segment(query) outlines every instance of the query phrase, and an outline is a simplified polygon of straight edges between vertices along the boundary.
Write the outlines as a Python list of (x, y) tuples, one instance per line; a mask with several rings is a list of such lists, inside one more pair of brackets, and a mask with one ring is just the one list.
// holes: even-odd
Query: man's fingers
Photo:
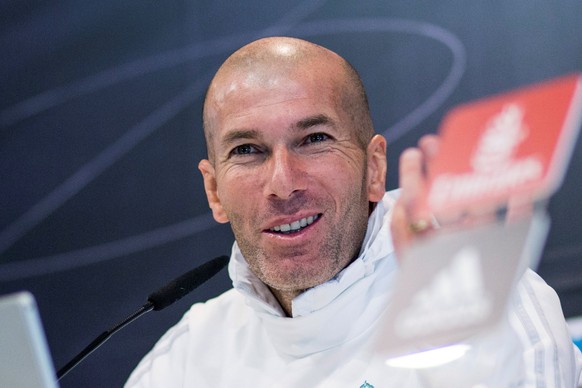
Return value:
[(418, 145), (423, 154), (425, 166), (429, 166), (436, 156), (439, 150), (440, 146), (440, 138), (436, 135), (428, 134), (430, 135), (425, 135), (419, 140)]
[(417, 148), (411, 148), (404, 151), (400, 158), (399, 173), (399, 183), (402, 190), (401, 200), (411, 223), (423, 219), (430, 219), (431, 215), (427, 203), (427, 183), (425, 173), (425, 159), (422, 151)]
[(440, 144), (439, 136), (431, 135), (425, 135), (420, 140), (417, 148), (409, 148), (401, 154), (399, 162), (399, 185), (401, 189), (401, 194), (393, 210), (391, 226), (393, 238), (397, 255), (420, 235), (424, 235), (434, 227), (434, 220), (432, 212), (428, 205), (427, 196), (428, 185), (427, 166), (434, 158), (438, 152)]

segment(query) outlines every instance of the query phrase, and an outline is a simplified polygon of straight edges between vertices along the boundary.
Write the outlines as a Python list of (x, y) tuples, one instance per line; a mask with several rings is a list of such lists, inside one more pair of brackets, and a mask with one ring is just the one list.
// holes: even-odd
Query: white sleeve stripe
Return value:
[[(543, 375), (544, 366), (544, 362), (543, 347), (537, 347), (532, 345), (534, 345), (540, 342), (540, 338), (529, 315), (527, 313), (520, 298), (516, 297), (513, 301), (515, 314), (517, 317), (520, 324), (522, 325), (523, 331), (526, 335), (529, 343), (523, 343), (527, 347), (531, 346), (534, 348), (533, 360), (536, 382), (535, 386), (539, 388), (545, 388), (544, 380), (539, 378)], [(526, 369), (528, 369), (528, 365), (525, 365)], [(526, 363), (528, 360), (524, 360)], [(519, 294), (519, 289), (517, 291)]]
[[(562, 371), (569, 370), (567, 365), (560, 365), (560, 345), (557, 341), (559, 333), (553, 331), (552, 321), (544, 307), (547, 303), (551, 311), (555, 313), (554, 299), (558, 299), (554, 293), (549, 294), (537, 289), (535, 280), (535, 276), (532, 272), (529, 277), (526, 273), (517, 287), (515, 295), (512, 299), (513, 311), (511, 315), (517, 333), (522, 332), (521, 340), (524, 346), (524, 360), (531, 379), (535, 381), (537, 387), (562, 387), (565, 382), (564, 378), (569, 381), (567, 377), (562, 375)], [(576, 369), (575, 360), (569, 360), (574, 364), (569, 366)]]
[(540, 319), (543, 326), (544, 331), (551, 340), (551, 356), (553, 363), (554, 371), (555, 387), (561, 387), (560, 380), (560, 366), (558, 356), (558, 349), (556, 339), (551, 329), (548, 321), (544, 311), (541, 306), (533, 288), (529, 282), (523, 282), (526, 291), (536, 311), (537, 315)]

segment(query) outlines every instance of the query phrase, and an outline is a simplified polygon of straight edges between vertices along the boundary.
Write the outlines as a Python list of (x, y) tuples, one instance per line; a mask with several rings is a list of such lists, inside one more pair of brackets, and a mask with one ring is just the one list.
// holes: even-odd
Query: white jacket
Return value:
[[(425, 370), (398, 369), (387, 366), (375, 347), (374, 337), (381, 334), (382, 328), (378, 321), (389, 301), (398, 266), (392, 247), (389, 224), (393, 199), (388, 194), (370, 216), (367, 233), (359, 257), (330, 281), (306, 291), (293, 301), (293, 318), (285, 317), (279, 304), (265, 285), (251, 273), (235, 242), (228, 270), (235, 288), (207, 302), (193, 305), (180, 322), (166, 333), (133, 372), (125, 388), (165, 387), (392, 387), (457, 387), (487, 383), (489, 387), (515, 386), (526, 387), (575, 387), (580, 375), (582, 358), (569, 337), (556, 293), (532, 271), (527, 272), (519, 283), (509, 307), (509, 326), (484, 339), (481, 348), (493, 354), (492, 359), (469, 353), (459, 360), (440, 368)], [(488, 371), (476, 378), (475, 370)]]

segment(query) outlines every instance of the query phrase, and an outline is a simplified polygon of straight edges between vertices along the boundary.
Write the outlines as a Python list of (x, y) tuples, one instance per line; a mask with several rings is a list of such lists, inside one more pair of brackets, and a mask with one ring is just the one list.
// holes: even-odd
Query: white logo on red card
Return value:
[(475, 172), (485, 174), (498, 172), (505, 168), (509, 167), (515, 154), (516, 149), (528, 135), (528, 127), (523, 123), (524, 111), (518, 104), (509, 104), (503, 107), (502, 111), (491, 119), (481, 137), (471, 159), (471, 164)]
[(543, 162), (535, 156), (516, 157), (518, 146), (529, 136), (529, 130), (523, 119), (525, 110), (515, 103), (504, 105), (501, 111), (490, 119), (485, 126), (470, 159), (471, 171), (464, 174), (443, 174), (434, 180), (429, 200), (433, 205), (440, 206), (443, 201), (456, 201), (463, 202), (469, 200), (477, 195), (481, 196), (496, 197), (502, 195), (516, 187), (519, 187), (540, 179), (543, 173)]
[(455, 211), (478, 207), (488, 208), (505, 204), (513, 197), (525, 196), (534, 200), (548, 197), (556, 191), (565, 173), (582, 118), (582, 74), (575, 74), (455, 107), (446, 116), (439, 131), (442, 139), (439, 153), (428, 167), (430, 176), (429, 203), (436, 215), (442, 215), (448, 211)]

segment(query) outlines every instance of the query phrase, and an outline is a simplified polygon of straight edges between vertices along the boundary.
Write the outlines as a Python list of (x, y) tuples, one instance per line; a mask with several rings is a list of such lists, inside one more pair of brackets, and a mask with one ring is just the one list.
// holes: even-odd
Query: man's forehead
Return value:
[[(278, 116), (291, 115), (293, 120), (299, 120), (305, 117), (320, 114), (329, 114), (338, 108), (337, 99), (337, 86), (334, 82), (332, 77), (325, 76), (319, 77), (313, 75), (296, 73), (284, 73), (279, 70), (265, 73), (261, 70), (255, 70), (248, 72), (232, 72), (220, 78), (207, 97), (206, 119), (212, 122), (213, 131), (219, 131), (226, 126), (252, 126), (253, 117), (257, 115), (264, 117), (269, 115)], [(317, 104), (319, 108), (308, 112), (312, 106)]]
[[(239, 53), (233, 54), (221, 67), (210, 85), (209, 96), (220, 102), (227, 96), (244, 88), (254, 88), (275, 89), (284, 84), (288, 87), (293, 84), (299, 85), (318, 81), (322, 83), (329, 82), (342, 82), (344, 68), (340, 57), (326, 49), (306, 42), (301, 43), (298, 48), (296, 43), (287, 44), (285, 38), (282, 43), (275, 39), (276, 44), (259, 44), (251, 49), (241, 49)], [(307, 44), (307, 49), (301, 45)]]
[(235, 73), (217, 83), (213, 89), (209, 101), (216, 110), (227, 108), (232, 109), (238, 108), (240, 104), (253, 103), (253, 97), (259, 98), (268, 94), (272, 103), (287, 100), (291, 98), (300, 98), (304, 96), (309, 79), (295, 77), (291, 74), (270, 73), (266, 74), (262, 74), (254, 70), (253, 72)]
[[(341, 95), (346, 90), (346, 76), (345, 67), (340, 57), (328, 50), (318, 46), (300, 48), (296, 53), (293, 46), (276, 44), (276, 50), (268, 49), (263, 54), (255, 52), (256, 56), (233, 54), (233, 58), (229, 58), (217, 73), (211, 84), (206, 97), (204, 111), (204, 119), (206, 135), (210, 145), (214, 137), (221, 137), (220, 133), (224, 130), (226, 121), (232, 122), (234, 118), (249, 115), (249, 111), (260, 106), (271, 106), (280, 113), (279, 107), (283, 107), (288, 101), (306, 98), (327, 105), (328, 109), (319, 110), (319, 113), (331, 113), (340, 108)], [(252, 129), (252, 122), (242, 126), (243, 129)], [(229, 127), (242, 127), (237, 124)], [(310, 115), (318, 113), (313, 110)], [(342, 116), (341, 112), (335, 112)]]

